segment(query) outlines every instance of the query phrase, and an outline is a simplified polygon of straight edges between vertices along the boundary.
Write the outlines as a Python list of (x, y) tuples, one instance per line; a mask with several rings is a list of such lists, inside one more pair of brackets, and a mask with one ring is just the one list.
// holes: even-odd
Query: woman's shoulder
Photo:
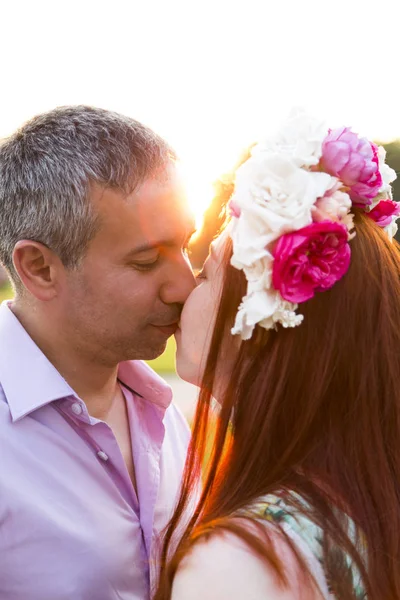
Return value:
[[(327, 549), (325, 536), (324, 532), (311, 515), (313, 511), (310, 506), (301, 496), (294, 492), (285, 492), (285, 495), (269, 495), (264, 497), (250, 508), (251, 514), (257, 519), (269, 522), (280, 529), (291, 539), (298, 550), (317, 584), (322, 592), (324, 598), (332, 598), (330, 580), (330, 571), (329, 564), (337, 561), (339, 554), (343, 563), (344, 573), (352, 578), (354, 598), (366, 598), (365, 591), (358, 568), (345, 550), (334, 545)], [(346, 514), (342, 513), (350, 539), (355, 539), (356, 528), (354, 522)]]
[(255, 518), (268, 522), (280, 527), (294, 542), (306, 556), (312, 554), (320, 563), (323, 558), (323, 533), (320, 527), (315, 524), (307, 514), (307, 503), (297, 494), (293, 492), (287, 495), (295, 503), (290, 503), (281, 496), (271, 494), (264, 497), (258, 502), (251, 506), (248, 510)]
[[(321, 595), (311, 584), (306, 584), (304, 573), (289, 542), (269, 523), (269, 538), (283, 567), (288, 586), (283, 586), (274, 567), (258, 557), (248, 544), (234, 533), (224, 531), (215, 533), (196, 543), (192, 550), (183, 560), (174, 581), (172, 600), (198, 600), (206, 598), (210, 600), (243, 600), (259, 600), (267, 598), (273, 600), (319, 600), (327, 596)], [(246, 527), (253, 529), (253, 533), (257, 534), (257, 528), (246, 519)]]

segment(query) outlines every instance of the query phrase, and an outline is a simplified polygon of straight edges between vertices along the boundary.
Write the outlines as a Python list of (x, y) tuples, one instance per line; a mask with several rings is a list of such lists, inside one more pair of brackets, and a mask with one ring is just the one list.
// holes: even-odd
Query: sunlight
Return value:
[(185, 157), (177, 165), (184, 184), (189, 204), (194, 214), (197, 232), (201, 229), (205, 212), (209, 207), (215, 195), (214, 183), (222, 176), (232, 170), (243, 150), (248, 144), (243, 141), (251, 138), (250, 134), (246, 135), (246, 124), (243, 124), (243, 132), (238, 132), (217, 136), (216, 133), (211, 146), (209, 139), (205, 140), (197, 136), (194, 144), (190, 133), (185, 132), (181, 127), (176, 127), (174, 137), (179, 156)]
[(199, 167), (199, 162), (186, 162), (181, 164), (181, 172), (186, 190), (189, 203), (194, 215), (196, 224), (196, 230), (200, 229), (203, 221), (203, 217), (213, 198), (214, 193), (213, 184), (214, 178), (210, 172), (202, 171)]
[[(37, 3), (26, 3), (24, 19), (20, 18), (19, 2), (5, 3), (1, 21), (18, 23), (19, 36), (27, 46), (15, 44), (15, 27), (4, 27), (0, 41), (4, 55), (13, 47), (12, 57), (3, 64), (2, 80), (7, 83), (8, 93), (1, 95), (0, 137), (10, 134), (28, 118), (57, 106), (69, 104), (87, 104), (109, 109), (131, 116), (149, 126), (167, 140), (185, 162), (188, 197), (199, 226), (213, 196), (212, 182), (233, 166), (246, 146), (274, 128), (293, 106), (302, 106), (334, 127), (343, 124), (372, 139), (387, 141), (400, 136), (397, 95), (390, 90), (396, 71), (399, 3), (394, 0), (383, 0), (363, 23), (363, 40), (376, 39), (377, 33), (384, 31), (384, 52), (372, 52), (368, 59), (359, 61), (356, 69), (341, 69), (339, 85), (332, 77), (339, 65), (346, 65), (351, 55), (359, 51), (359, 40), (355, 35), (345, 44), (327, 43), (325, 5), (318, 0), (309, 0), (306, 11), (314, 18), (304, 19), (305, 4), (289, 0), (291, 19), (287, 19), (288, 3), (255, 2), (253, 7), (223, 1), (210, 3), (194, 14), (189, 3), (179, 0), (168, 3), (157, 0), (157, 12), (152, 1), (140, 3), (140, 11), (135, 3), (116, 0), (122, 11), (101, 2), (96, 4), (97, 27), (92, 28), (92, 0), (82, 4), (71, 0), (66, 11), (62, 9), (63, 26), (52, 27), (54, 10), (44, 10), (39, 18)], [(331, 32), (343, 30), (343, 14), (346, 14), (347, 31), (359, 30), (363, 0), (337, 0), (329, 20)], [(377, 73), (374, 91), (361, 94), (372, 73)], [(115, 85), (104, 85), (104, 72), (112, 73)], [(109, 44), (103, 44), (97, 28), (104, 26)], [(70, 31), (78, 28), (79, 36), (70, 44)], [(87, 64), (88, 48), (96, 60), (91, 60), (89, 78)], [(70, 5), (79, 5), (79, 24)], [(132, 36), (132, 22), (144, 23)], [(219, 23), (225, 23), (227, 9), (229, 13), (229, 27), (220, 27)], [(302, 59), (299, 65), (293, 49), (298, 49)], [(132, 59), (135, 55), (134, 76), (127, 76), (132, 70)], [(149, 45), (148, 36), (150, 22), (153, 43)], [(40, 0), (39, 4), (52, 6), (51, 0)], [(269, 27), (266, 35), (266, 23), (276, 23)], [(47, 51), (53, 45), (58, 52)], [(181, 27), (187, 17), (187, 27)], [(175, 11), (179, 18), (171, 18)]]

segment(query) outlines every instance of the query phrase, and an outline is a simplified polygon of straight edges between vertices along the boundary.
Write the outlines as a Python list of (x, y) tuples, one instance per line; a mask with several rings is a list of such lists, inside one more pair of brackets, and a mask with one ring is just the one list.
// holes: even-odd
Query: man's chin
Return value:
[(142, 357), (139, 359), (149, 361), (157, 359), (157, 358), (163, 354), (166, 348), (168, 342), (164, 342), (162, 346), (157, 348), (147, 349), (147, 352), (144, 352)]
[(132, 348), (128, 360), (140, 360), (151, 361), (156, 359), (163, 354), (166, 348), (167, 344), (168, 338), (163, 339), (165, 340), (155, 342), (154, 340), (146, 346), (143, 345), (139, 347)]
[(141, 330), (142, 332), (133, 336), (129, 340), (129, 345), (127, 339), (125, 339), (125, 345), (120, 345), (120, 358), (119, 362), (133, 360), (144, 360), (149, 361), (154, 360), (164, 353), (168, 340), (172, 335), (162, 335), (158, 329), (152, 327)]

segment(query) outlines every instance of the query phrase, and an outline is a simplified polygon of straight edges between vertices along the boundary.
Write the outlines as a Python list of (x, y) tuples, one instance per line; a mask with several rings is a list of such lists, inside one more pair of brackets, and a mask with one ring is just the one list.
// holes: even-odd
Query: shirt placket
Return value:
[(79, 399), (75, 398), (73, 400), (58, 406), (56, 404), (56, 409), (86, 443), (93, 453), (94, 457), (102, 466), (112, 480), (127, 503), (128, 503), (139, 518), (139, 502), (117, 441), (110, 427), (104, 422), (90, 417), (87, 412), (85, 404)]
[(136, 407), (140, 411), (134, 410), (133, 403), (127, 402), (132, 438), (133, 453), (135, 457), (135, 466), (140, 509), (140, 520), (149, 563), (150, 585), (152, 589), (158, 574), (158, 569), (155, 563), (152, 550), (153, 541), (157, 534), (154, 530), (154, 517), (156, 502), (164, 500), (158, 498), (160, 486), (160, 463), (162, 446), (165, 434), (165, 428), (162, 419), (164, 412), (143, 398), (139, 398)]

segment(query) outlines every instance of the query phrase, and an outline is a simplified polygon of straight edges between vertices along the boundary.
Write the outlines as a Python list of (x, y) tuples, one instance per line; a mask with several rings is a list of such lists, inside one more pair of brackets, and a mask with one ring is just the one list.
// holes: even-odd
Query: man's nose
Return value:
[(183, 304), (195, 286), (195, 279), (189, 260), (183, 255), (178, 259), (174, 260), (170, 269), (168, 278), (161, 287), (160, 293), (161, 299), (165, 304), (172, 304), (176, 303)]

